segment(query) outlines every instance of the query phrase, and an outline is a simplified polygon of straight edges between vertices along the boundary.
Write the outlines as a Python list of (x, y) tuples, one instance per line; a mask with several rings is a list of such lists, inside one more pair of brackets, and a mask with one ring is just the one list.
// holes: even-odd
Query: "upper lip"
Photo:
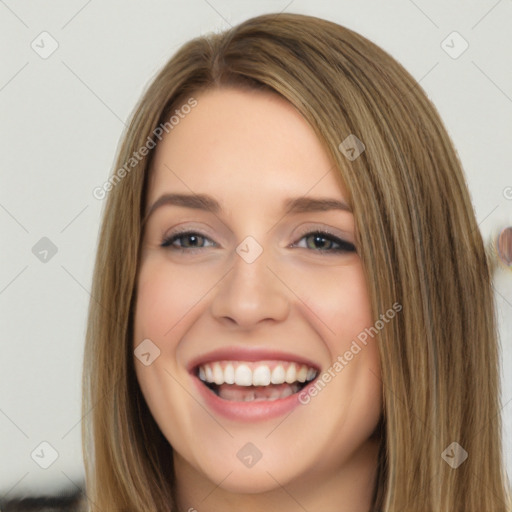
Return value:
[(265, 349), (258, 347), (226, 347), (214, 350), (193, 358), (187, 365), (188, 372), (193, 372), (199, 366), (207, 363), (225, 360), (254, 362), (263, 361), (279, 360), (304, 364), (319, 371), (321, 365), (309, 359), (298, 355), (272, 349)]

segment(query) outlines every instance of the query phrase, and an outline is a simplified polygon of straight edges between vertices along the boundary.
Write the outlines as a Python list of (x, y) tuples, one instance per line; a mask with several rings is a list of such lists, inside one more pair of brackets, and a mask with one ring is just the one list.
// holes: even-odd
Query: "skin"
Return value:
[[(346, 352), (361, 331), (374, 324), (363, 267), (358, 252), (328, 252), (339, 245), (325, 238), (317, 244), (307, 235), (321, 228), (354, 245), (356, 237), (353, 213), (337, 209), (286, 214), (282, 201), (303, 196), (350, 201), (329, 156), (306, 121), (288, 102), (273, 93), (227, 88), (205, 91), (195, 96), (199, 104), (157, 145), (146, 196), (148, 209), (163, 193), (208, 194), (218, 200), (224, 209), (217, 213), (168, 204), (152, 210), (145, 225), (134, 325), (134, 348), (147, 337), (160, 349), (160, 356), (148, 367), (135, 360), (137, 379), (153, 417), (173, 448), (179, 510), (217, 511), (240, 510), (368, 511), (375, 480), (378, 443), (373, 435), (382, 411), (379, 359), (376, 341), (371, 340), (307, 405), (300, 405), (287, 416), (246, 423), (228, 419), (209, 410), (186, 366), (191, 360), (204, 352), (229, 346), (247, 346), (277, 349), (313, 360), (324, 371)], [(234, 249), (249, 235), (264, 249), (260, 256), (248, 264)], [(235, 455), (249, 441), (262, 453), (261, 461), (247, 469)], [(195, 230), (200, 238), (183, 237), (174, 241), (174, 249), (160, 245), (177, 227)]]

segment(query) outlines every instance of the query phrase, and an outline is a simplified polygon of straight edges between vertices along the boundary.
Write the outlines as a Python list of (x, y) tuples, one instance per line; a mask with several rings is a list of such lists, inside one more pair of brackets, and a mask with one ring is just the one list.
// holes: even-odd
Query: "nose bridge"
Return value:
[(280, 321), (287, 317), (290, 304), (286, 289), (270, 269), (276, 266), (277, 262), (273, 252), (269, 249), (265, 249), (252, 237), (246, 237), (237, 247), (233, 256), (231, 269), (219, 285), (212, 306), (212, 314), (219, 319), (229, 319), (242, 327), (247, 328), (254, 325), (263, 320), (271, 319)]

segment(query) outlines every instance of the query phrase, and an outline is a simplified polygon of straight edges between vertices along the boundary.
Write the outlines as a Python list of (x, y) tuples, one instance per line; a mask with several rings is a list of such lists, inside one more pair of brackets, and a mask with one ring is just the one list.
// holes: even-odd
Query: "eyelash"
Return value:
[[(331, 253), (337, 254), (344, 253), (356, 252), (355, 246), (351, 243), (341, 239), (325, 231), (317, 230), (303, 234), (299, 241), (312, 235), (320, 236), (322, 238), (341, 246), (335, 249), (324, 249), (316, 248), (311, 250), (324, 254)], [(182, 252), (188, 252), (202, 249), (205, 247), (188, 247), (190, 248), (174, 246), (172, 244), (177, 240), (191, 236), (199, 237), (212, 242), (209, 238), (195, 231), (185, 231), (171, 235), (163, 240), (161, 247)], [(296, 246), (296, 243), (295, 243), (290, 246)]]

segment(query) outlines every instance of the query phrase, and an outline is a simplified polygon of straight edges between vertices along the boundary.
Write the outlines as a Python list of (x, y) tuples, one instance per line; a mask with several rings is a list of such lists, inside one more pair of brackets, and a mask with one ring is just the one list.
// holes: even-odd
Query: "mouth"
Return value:
[(202, 384), (222, 400), (234, 402), (271, 402), (284, 399), (298, 393), (318, 376), (320, 370), (307, 364), (290, 361), (275, 360), (255, 361), (245, 361), (219, 360), (197, 365), (192, 371)]

